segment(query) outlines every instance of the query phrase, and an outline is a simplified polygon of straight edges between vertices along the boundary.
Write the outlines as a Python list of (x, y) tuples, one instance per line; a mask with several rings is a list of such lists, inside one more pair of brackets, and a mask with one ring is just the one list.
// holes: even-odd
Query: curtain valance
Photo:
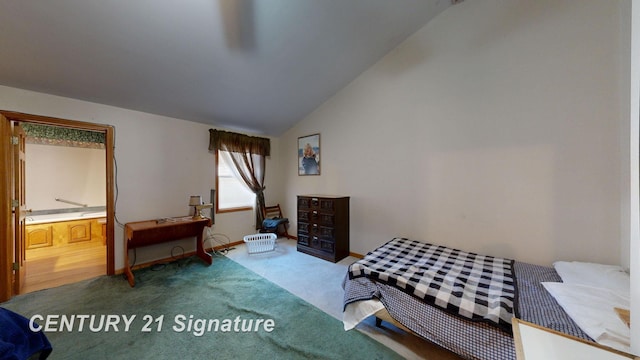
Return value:
[(100, 149), (105, 149), (105, 133), (101, 132), (76, 129), (32, 123), (22, 123), (21, 125), (26, 135), (26, 143), (31, 144), (51, 145), (60, 146)]
[(221, 130), (209, 129), (210, 135), (209, 150), (221, 150), (229, 152), (234, 152), (255, 154), (265, 156), (270, 156), (270, 139), (245, 135), (237, 133), (224, 131)]

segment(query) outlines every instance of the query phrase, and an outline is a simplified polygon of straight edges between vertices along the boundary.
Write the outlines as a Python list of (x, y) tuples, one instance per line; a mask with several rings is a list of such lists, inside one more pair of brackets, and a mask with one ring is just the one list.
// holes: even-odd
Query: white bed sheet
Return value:
[(630, 354), (630, 330), (613, 309), (616, 307), (629, 310), (630, 302), (629, 298), (609, 289), (583, 285), (552, 282), (542, 282), (546, 289), (557, 301), (560, 305), (582, 330), (598, 343)]
[(623, 296), (629, 297), (630, 291), (630, 276), (622, 267), (615, 265), (609, 265), (593, 263), (572, 261), (571, 262), (563, 261), (558, 261), (553, 264), (555, 269), (562, 279), (564, 283), (589, 286), (608, 289), (617, 293)]
[(362, 321), (368, 317), (374, 314), (378, 311), (384, 308), (384, 306), (380, 300), (374, 298), (374, 299), (359, 301), (354, 302), (347, 305), (343, 314), (343, 323), (345, 331), (350, 330), (354, 328)]

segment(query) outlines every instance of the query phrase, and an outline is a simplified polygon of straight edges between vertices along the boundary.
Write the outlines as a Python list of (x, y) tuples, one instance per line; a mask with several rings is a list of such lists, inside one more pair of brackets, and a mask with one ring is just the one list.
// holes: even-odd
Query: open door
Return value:
[(14, 263), (13, 268), (15, 272), (14, 281), (14, 294), (21, 294), (25, 283), (26, 271), (26, 247), (25, 243), (26, 225), (25, 221), (26, 215), (25, 174), (25, 151), (26, 137), (24, 131), (18, 122), (13, 122), (13, 134), (12, 141), (14, 157), (13, 165), (14, 179), (14, 197), (12, 201), (12, 205), (14, 213), (15, 254)]
[(10, 299), (14, 290), (13, 281), (14, 277), (13, 264), (15, 255), (13, 230), (14, 224), (14, 219), (11, 205), (11, 201), (13, 197), (13, 180), (12, 165), (13, 161), (11, 140), (12, 136), (11, 122), (5, 117), (0, 114), (0, 218), (0, 303)]
[[(8, 111), (0, 110), (0, 303), (9, 300), (14, 294), (19, 293), (25, 282), (26, 265), (25, 260), (26, 249), (24, 240), (25, 234), (25, 200), (24, 173), (25, 165), (24, 158), (25, 138), (19, 123), (27, 122), (54, 125), (94, 131), (104, 132), (106, 136), (106, 166), (107, 200), (106, 204), (107, 212), (106, 234), (107, 244), (107, 275), (115, 275), (115, 253), (114, 230), (115, 208), (115, 182), (114, 139), (115, 129), (111, 126)], [(18, 139), (14, 138), (14, 129), (17, 125)]]

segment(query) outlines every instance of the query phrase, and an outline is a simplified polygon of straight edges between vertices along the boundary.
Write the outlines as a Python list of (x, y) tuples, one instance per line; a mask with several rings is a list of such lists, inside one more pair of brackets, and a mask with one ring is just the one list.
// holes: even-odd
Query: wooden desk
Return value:
[(196, 237), (196, 252), (197, 256), (210, 265), (212, 262), (212, 256), (204, 251), (203, 242), (203, 231), (205, 226), (210, 227), (212, 223), (211, 219), (207, 218), (199, 219), (195, 220), (188, 216), (184, 217), (170, 218), (164, 222), (159, 222), (156, 220), (150, 220), (137, 222), (125, 223), (125, 273), (131, 287), (135, 286), (135, 280), (129, 262), (129, 249), (152, 245), (175, 240), (192, 237)]

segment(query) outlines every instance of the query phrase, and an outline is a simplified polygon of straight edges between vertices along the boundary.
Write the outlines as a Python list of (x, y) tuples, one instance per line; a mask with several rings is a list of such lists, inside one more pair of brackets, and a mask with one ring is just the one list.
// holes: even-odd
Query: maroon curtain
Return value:
[(236, 169), (239, 176), (251, 191), (256, 195), (255, 204), (256, 224), (255, 222), (256, 229), (260, 229), (264, 218), (265, 199), (263, 193), (265, 189), (264, 184), (266, 165), (266, 156), (270, 156), (270, 140), (266, 138), (255, 137), (236, 133), (210, 129), (210, 137), (209, 150), (222, 151), (219, 155), (228, 156)]

